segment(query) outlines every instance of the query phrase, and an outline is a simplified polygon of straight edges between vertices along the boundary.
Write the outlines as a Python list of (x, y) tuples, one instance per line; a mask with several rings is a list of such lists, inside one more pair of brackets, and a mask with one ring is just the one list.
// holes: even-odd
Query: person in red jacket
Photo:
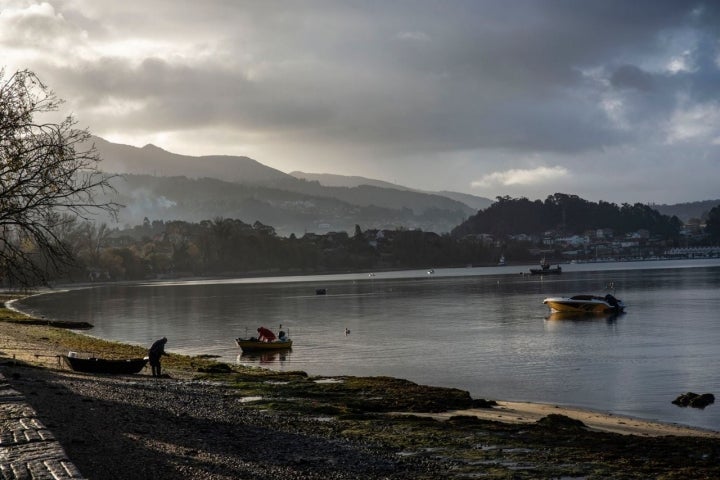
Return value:
[(259, 341), (268, 342), (272, 341), (276, 339), (276, 335), (270, 330), (264, 327), (260, 327), (257, 329), (258, 333), (258, 339)]

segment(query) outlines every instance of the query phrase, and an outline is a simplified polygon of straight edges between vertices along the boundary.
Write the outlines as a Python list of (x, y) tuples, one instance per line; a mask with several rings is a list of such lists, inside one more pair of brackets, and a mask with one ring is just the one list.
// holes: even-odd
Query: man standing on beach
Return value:
[(165, 345), (167, 342), (167, 338), (163, 337), (153, 343), (148, 352), (149, 362), (151, 366), (152, 370), (152, 376), (157, 377), (161, 377), (161, 364), (160, 360), (162, 355), (167, 355), (164, 349)]

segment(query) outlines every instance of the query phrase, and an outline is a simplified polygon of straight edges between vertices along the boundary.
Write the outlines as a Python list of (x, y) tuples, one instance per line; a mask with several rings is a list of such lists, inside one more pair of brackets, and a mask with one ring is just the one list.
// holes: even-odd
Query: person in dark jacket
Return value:
[(153, 343), (148, 352), (149, 362), (151, 366), (152, 372), (153, 377), (161, 377), (161, 362), (160, 360), (162, 355), (167, 355), (164, 349), (165, 345), (167, 342), (167, 338), (163, 337)]

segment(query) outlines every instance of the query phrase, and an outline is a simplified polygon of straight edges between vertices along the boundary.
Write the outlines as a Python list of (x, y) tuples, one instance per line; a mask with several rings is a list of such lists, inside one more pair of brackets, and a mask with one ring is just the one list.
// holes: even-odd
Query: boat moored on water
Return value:
[(291, 349), (293, 343), (291, 339), (287, 338), (284, 340), (262, 341), (252, 337), (250, 338), (237, 338), (236, 343), (242, 350), (244, 352), (254, 352), (271, 351)]
[(535, 275), (558, 274), (562, 273), (562, 269), (560, 265), (558, 265), (555, 267), (551, 267), (551, 264), (549, 263), (543, 258), (540, 264), (540, 268), (530, 268), (530, 274)]
[(610, 294), (604, 296), (594, 295), (577, 295), (570, 297), (547, 297), (542, 302), (550, 308), (552, 312), (562, 313), (589, 314), (616, 313), (620, 313), (624, 312), (625, 306), (623, 302)]
[(262, 326), (257, 329), (258, 333), (258, 337), (240, 338), (236, 338), (236, 344), (241, 348), (243, 352), (258, 352), (269, 351), (286, 350), (292, 347), (292, 340), (288, 337), (286, 332), (282, 330), (282, 325), (280, 325), (279, 332), (277, 336), (270, 330)]
[(548, 265), (545, 267), (537, 268), (531, 268), (529, 272), (533, 275), (561, 274), (563, 269), (559, 265), (556, 267), (551, 267)]

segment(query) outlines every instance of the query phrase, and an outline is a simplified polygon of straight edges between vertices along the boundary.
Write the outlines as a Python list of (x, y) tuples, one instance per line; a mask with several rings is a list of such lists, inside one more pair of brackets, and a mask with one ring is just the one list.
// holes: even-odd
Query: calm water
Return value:
[[(720, 430), (720, 402), (703, 410), (679, 408), (669, 402), (685, 391), (720, 394), (720, 317), (720, 260), (566, 265), (561, 276), (538, 277), (518, 274), (529, 267), (438, 269), (432, 274), (422, 271), (304, 277), (175, 282), (89, 288), (33, 297), (17, 305), (22, 310), (60, 320), (86, 320), (95, 325), (91, 335), (146, 346), (159, 337), (168, 336), (168, 352), (219, 355), (223, 361), (258, 365), (281, 370), (304, 370), (313, 375), (390, 375), (428, 384), (468, 389), (473, 397), (557, 403)], [(603, 293), (610, 282), (629, 309), (623, 316), (571, 320), (553, 319), (542, 302), (544, 296)], [(281, 323), (295, 341), (292, 352), (255, 357), (240, 355), (233, 338), (252, 334), (260, 324), (276, 329)], [(327, 296), (314, 295), (318, 287), (327, 288)]]

